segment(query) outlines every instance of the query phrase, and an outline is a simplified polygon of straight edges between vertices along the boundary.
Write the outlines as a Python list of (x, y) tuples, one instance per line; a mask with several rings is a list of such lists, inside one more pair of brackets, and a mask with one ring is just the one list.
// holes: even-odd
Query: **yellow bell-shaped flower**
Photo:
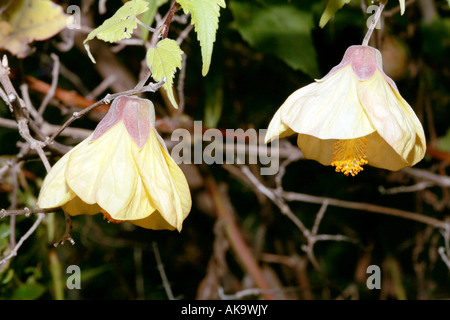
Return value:
[(266, 143), (274, 139), (298, 133), (297, 143), (306, 158), (315, 160), (324, 165), (335, 166), (337, 172), (354, 176), (360, 172), (365, 164), (394, 171), (408, 166), (412, 166), (424, 158), (426, 147), (425, 135), (421, 124), (411, 107), (401, 96), (394, 82), (382, 71), (382, 56), (378, 49), (367, 46), (354, 45), (348, 48), (340, 64), (336, 66), (323, 78), (294, 92), (277, 111), (269, 125), (265, 139)]
[(162, 139), (155, 129), (154, 107), (151, 101), (134, 97), (121, 96), (114, 100), (109, 111), (90, 136), (76, 146), (56, 163), (44, 180), (37, 203), (40, 208), (61, 207), (72, 216), (83, 214), (93, 215), (102, 212), (109, 221), (116, 222), (126, 221), (148, 229), (165, 229), (181, 231), (183, 221), (191, 210), (191, 197), (189, 187), (183, 172), (170, 156)]

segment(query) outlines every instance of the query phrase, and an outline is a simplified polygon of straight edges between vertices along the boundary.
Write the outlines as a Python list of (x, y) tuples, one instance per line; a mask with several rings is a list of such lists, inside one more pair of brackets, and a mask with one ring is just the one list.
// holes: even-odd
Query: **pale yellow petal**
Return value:
[[(377, 132), (375, 132), (365, 137), (367, 140), (367, 147), (366, 152), (368, 165), (388, 170), (395, 171), (405, 167), (408, 165), (380, 136)], [(334, 157), (333, 152), (335, 152), (334, 144), (339, 140), (335, 139), (327, 139), (325, 140), (319, 139), (313, 136), (300, 134), (297, 139), (297, 143), (305, 158), (317, 161), (323, 165), (329, 166), (333, 160)]]
[(289, 136), (296, 133), (292, 130), (281, 121), (281, 113), (280, 109), (278, 109), (269, 124), (265, 137), (265, 143), (269, 143), (270, 142), (274, 139), (281, 139), (281, 138)]
[(136, 183), (135, 187), (134, 192), (127, 205), (119, 211), (114, 213), (111, 217), (117, 220), (123, 220), (128, 221), (134, 223), (134, 222), (129, 220), (136, 220), (145, 219), (149, 217), (153, 217), (156, 210), (156, 208), (152, 202), (151, 198), (148, 194), (143, 184), (142, 179), (139, 174), (136, 174)]
[(162, 217), (158, 211), (155, 211), (149, 216), (145, 218), (137, 220), (131, 220), (127, 222), (129, 222), (136, 225), (147, 229), (158, 230), (175, 230), (175, 227), (171, 225), (164, 219)]
[(393, 171), (399, 170), (409, 165), (377, 132), (375, 132), (367, 137), (367, 155), (368, 165), (379, 168), (386, 169)]
[(165, 150), (161, 144), (156, 133), (153, 128), (150, 131), (150, 136), (143, 148), (139, 151), (134, 144), (134, 154), (138, 169), (146, 190), (154, 205), (163, 219), (169, 224), (180, 231), (182, 227), (182, 223), (189, 213), (191, 206), (191, 199), (189, 187), (185, 177), (182, 171)]
[(137, 169), (131, 154), (130, 146), (132, 142), (122, 122), (107, 131), (99, 138), (82, 146), (71, 154), (67, 165), (66, 176), (66, 180), (70, 187), (82, 200), (88, 204), (92, 204), (96, 203), (110, 214), (112, 218), (116, 219), (116, 214), (128, 205), (136, 187), (137, 179)]
[(88, 215), (94, 215), (100, 213), (101, 209), (97, 204), (88, 204), (82, 201), (79, 197), (75, 196), (72, 200), (67, 202), (66, 204), (62, 206), (62, 209), (70, 215), (73, 216), (85, 214)]
[(421, 124), (414, 112), (407, 102), (392, 88), (379, 71), (376, 71), (373, 77), (363, 82), (358, 85), (358, 94), (372, 125), (378, 133), (397, 154), (402, 157), (405, 163), (410, 166), (414, 165), (423, 158), (425, 154), (426, 144), (424, 132)]
[(350, 65), (329, 76), (324, 82), (315, 82), (296, 91), (289, 97), (281, 107), (281, 121), (293, 130), (298, 133), (309, 135), (322, 139), (352, 139), (365, 136), (375, 131), (370, 123), (360, 102), (357, 93), (357, 86), (358, 80)]
[(320, 139), (311, 135), (299, 134), (297, 140), (297, 145), (301, 150), (305, 158), (317, 161), (323, 165), (331, 165), (332, 159), (333, 161), (334, 143), (338, 140), (332, 139)]
[[(189, 185), (185, 176), (183, 172), (179, 166), (175, 162), (171, 156), (166, 152), (163, 147), (161, 150), (164, 156), (170, 172), (171, 173), (173, 185), (176, 191), (179, 198), (180, 203), (181, 207), (181, 220), (183, 221), (188, 215), (190, 211), (192, 206), (192, 202), (190, 190)], [(181, 230), (181, 223), (178, 229)]]
[(70, 151), (66, 154), (58, 161), (54, 165), (50, 171), (45, 178), (42, 186), (40, 192), (37, 202), (37, 206), (41, 208), (49, 208), (56, 207), (60, 206), (64, 204), (75, 197), (75, 194), (71, 191), (66, 182), (65, 177), (65, 172), (67, 164), (70, 154), (76, 147)]

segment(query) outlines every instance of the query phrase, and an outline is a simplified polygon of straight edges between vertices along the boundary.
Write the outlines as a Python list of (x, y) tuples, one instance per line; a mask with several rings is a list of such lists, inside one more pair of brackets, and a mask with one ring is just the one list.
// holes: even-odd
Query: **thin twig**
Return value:
[(180, 33), (176, 40), (179, 46), (189, 34), (192, 29), (193, 29), (194, 25), (190, 24), (181, 32)]
[(53, 207), (55, 208), (50, 208), (30, 209), (26, 208), (18, 210), (19, 209), (13, 209), (9, 210), (1, 209), (0, 212), (0, 219), (9, 216), (24, 215), (28, 217), (32, 214), (38, 214), (42, 213), (43, 214), (55, 212), (61, 209), (61, 207)]
[(98, 6), (98, 10), (101, 15), (105, 14), (107, 10), (106, 7), (106, 0), (99, 0)]
[(173, 294), (167, 277), (165, 272), (163, 263), (162, 262), (157, 244), (154, 240), (152, 243), (154, 255), (157, 262), (157, 267), (161, 277), (163, 284), (163, 286), (170, 301), (171, 300), (175, 300), (175, 298)]
[(240, 300), (246, 297), (251, 296), (259, 296), (264, 292), (262, 289), (258, 288), (252, 288), (241, 290), (233, 294), (225, 294), (224, 290), (220, 285), (218, 288), (218, 295), (221, 300)]
[(142, 251), (143, 251), (141, 247), (134, 247), (133, 250), (134, 262), (136, 269), (136, 276), (135, 280), (136, 286), (136, 293), (137, 299), (141, 299), (141, 300), (145, 298), (145, 290), (144, 281), (142, 261)]
[(29, 96), (28, 86), (26, 83), (22, 83), (19, 88), (20, 90), (25, 103), (25, 105), (28, 111), (35, 121), (39, 123), (43, 123), (44, 121), (42, 117), (37, 111), (32, 104), (31, 100)]
[(43, 213), (37, 213), (37, 218), (33, 225), (30, 228), (20, 239), (17, 243), (15, 247), (11, 250), (10, 254), (5, 257), (1, 260), (0, 261), (0, 265), (5, 263), (12, 258), (17, 255), (17, 253), (19, 249), (22, 245), (34, 232), (37, 228), (45, 216)]
[(180, 115), (184, 112), (185, 100), (184, 89), (184, 85), (186, 66), (186, 61), (187, 57), (184, 53), (182, 56), (182, 65), (178, 79), (177, 87), (178, 97), (179, 99), (178, 106), (179, 104), (178, 113)]
[(157, 31), (157, 27), (156, 29), (149, 26), (148, 26), (142, 22), (138, 19), (137, 18), (135, 19), (137, 23), (149, 31), (153, 33), (154, 33)]
[(65, 219), (65, 224), (66, 226), (64, 234), (58, 242), (54, 243), (54, 247), (56, 247), (60, 245), (62, 245), (67, 241), (69, 241), (73, 246), (75, 243), (75, 242), (72, 237), (71, 238), (70, 232), (72, 228), (72, 222), (70, 216), (67, 212), (64, 211)]
[(165, 78), (157, 83), (151, 83), (138, 89), (133, 89), (113, 94), (108, 94), (102, 99), (87, 108), (86, 108), (79, 112), (74, 112), (72, 116), (62, 125), (60, 129), (49, 138), (45, 143), (46, 146), (53, 142), (56, 137), (63, 131), (74, 121), (79, 118), (80, 118), (92, 110), (104, 104), (108, 104), (118, 96), (126, 95), (127, 96), (145, 92), (154, 92), (160, 88), (165, 82)]
[(20, 135), (30, 144), (30, 147), (36, 151), (41, 159), (47, 172), (49, 172), (51, 168), (51, 166), (42, 148), (45, 144), (44, 142), (34, 139), (31, 135), (28, 126), (28, 120), (24, 119), (20, 119), (19, 121), (18, 119), (18, 126)]
[(11, 82), (9, 76), (10, 70), (6, 56), (5, 54), (0, 65), (0, 83), (3, 88), (0, 91), (1, 96), (7, 104), (14, 115), (18, 125), (20, 135), (29, 143), (31, 148), (37, 151), (47, 171), (49, 171), (51, 167), (42, 149), (44, 142), (36, 140), (31, 136), (28, 125), (30, 121), (29, 114), (24, 101), (20, 98)]
[[(289, 153), (288, 157), (281, 163), (279, 167), (278, 172), (274, 178), (277, 189), (282, 190), (282, 180), (286, 172), (286, 169), (288, 165), (303, 158), (303, 154), (300, 152), (291, 152), (293, 153)], [(282, 143), (288, 148), (293, 148), (293, 146), (288, 142), (284, 140), (280, 143)], [(298, 148), (293, 149), (298, 151)]]
[(178, 10), (179, 6), (178, 2), (174, 0), (171, 8), (165, 19), (164, 23), (164, 27), (162, 39), (166, 39), (167, 38), (171, 22), (176, 11)]
[(427, 224), (440, 229), (445, 227), (445, 223), (438, 219), (421, 214), (393, 208), (366, 203), (348, 201), (325, 197), (322, 197), (299, 193), (283, 191), (281, 195), (286, 201), (297, 201), (311, 203), (322, 204), (326, 199), (329, 205), (345, 208), (377, 213), (395, 216)]
[[(323, 204), (365, 211), (380, 213), (399, 217), (427, 224), (437, 228), (446, 230), (448, 227), (446, 223), (435, 218), (426, 216), (422, 214), (386, 207), (365, 203), (354, 202), (324, 197), (321, 197), (298, 193), (281, 191), (277, 189), (270, 189), (263, 185), (252, 173), (247, 167), (243, 166), (241, 170), (257, 190), (265, 195), (277, 205), (282, 213), (288, 216), (300, 230), (307, 240), (307, 244), (302, 247), (311, 259), (311, 262), (318, 267), (312, 253), (312, 249), (311, 244), (317, 241), (331, 240), (336, 241), (350, 241), (354, 242), (354, 240), (345, 236), (337, 235), (318, 235), (310, 232), (296, 216), (292, 212), (289, 207), (284, 201), (297, 201), (322, 204), (322, 208), (327, 208)], [(321, 210), (316, 218), (318, 224), (323, 214)], [(319, 227), (312, 227), (316, 231)]]
[(316, 216), (314, 224), (311, 230), (311, 232), (313, 235), (317, 235), (319, 227), (319, 226), (328, 206), (328, 200), (325, 200), (322, 204), (320, 209)]
[(428, 181), (423, 181), (416, 184), (409, 186), (403, 186), (395, 187), (387, 189), (380, 185), (378, 189), (381, 194), (393, 194), (404, 193), (420, 191), (429, 188), (429, 187), (434, 185), (432, 182)]
[[(18, 179), (19, 169), (19, 165), (17, 159), (13, 159), (12, 164), (10, 170), (12, 189), (10, 204), (9, 210), (13, 210), (17, 209), (17, 199), (19, 186)], [(16, 243), (15, 225), (16, 221), (15, 216), (11, 216), (10, 219), (10, 239), (9, 244), (10, 248), (11, 248), (15, 247)]]
[(142, 64), (146, 69), (146, 70), (142, 78), (139, 82), (135, 87), (134, 89), (139, 90), (143, 87), (150, 77), (152, 73), (151, 72), (148, 68), (147, 63), (146, 65), (145, 59)]
[(47, 93), (42, 101), (40, 106), (38, 110), (38, 114), (42, 116), (48, 104), (53, 97), (54, 97), (58, 82), (59, 74), (60, 63), (59, 58), (56, 54), (52, 53), (51, 56), (54, 62), (52, 73), (52, 81), (50, 89)]
[(261, 183), (253, 174), (250, 169), (246, 166), (242, 166), (241, 170), (244, 174), (253, 184), (256, 188), (278, 206), (282, 213), (286, 215), (300, 230), (307, 238), (310, 232), (300, 220), (295, 215), (290, 209), (288, 205), (278, 197), (274, 191), (268, 188)]
[(116, 81), (117, 76), (114, 74), (112, 74), (107, 77), (98, 85), (90, 92), (84, 97), (89, 100), (93, 100), (97, 98), (99, 96), (115, 81)]
[(450, 259), (448, 255), (447, 257), (446, 251), (444, 247), (439, 247), (438, 252), (444, 262), (449, 270), (450, 270)]
[(438, 248), (438, 252), (441, 257), (441, 258), (447, 266), (450, 271), (450, 219), (447, 219), (445, 227), (445, 229), (441, 230), (441, 233), (444, 238), (444, 247), (440, 247)]
[(435, 173), (423, 169), (413, 168), (405, 168), (400, 171), (402, 172), (412, 176), (416, 178), (427, 180), (441, 187), (450, 187), (450, 177), (448, 176), (435, 174)]

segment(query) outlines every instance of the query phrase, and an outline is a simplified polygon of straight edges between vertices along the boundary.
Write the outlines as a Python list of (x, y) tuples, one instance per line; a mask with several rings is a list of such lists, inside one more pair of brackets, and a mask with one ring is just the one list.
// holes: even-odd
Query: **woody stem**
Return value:
[(377, 12), (376, 12), (371, 24), (369, 27), (367, 32), (363, 40), (362, 44), (363, 46), (367, 46), (374, 29), (378, 22), (381, 16), (381, 14), (387, 2), (387, 0), (383, 0), (380, 4), (378, 9)]

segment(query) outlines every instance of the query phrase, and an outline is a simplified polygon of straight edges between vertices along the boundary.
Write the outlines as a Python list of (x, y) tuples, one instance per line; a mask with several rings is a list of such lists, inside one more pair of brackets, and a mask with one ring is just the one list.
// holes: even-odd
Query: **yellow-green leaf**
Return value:
[(176, 0), (181, 6), (186, 14), (190, 12), (191, 14), (191, 23), (195, 25), (195, 30), (197, 33), (197, 37), (200, 43), (203, 63), (202, 71), (203, 77), (207, 74), (210, 66), (213, 47), (216, 37), (216, 32), (218, 28), (218, 24), (220, 13), (220, 7), (225, 8), (225, 0)]
[(401, 15), (403, 15), (405, 11), (405, 0), (399, 0), (401, 12)]
[(161, 81), (165, 76), (166, 80), (163, 87), (167, 93), (169, 99), (174, 107), (179, 108), (173, 93), (173, 79), (177, 68), (181, 68), (183, 52), (176, 41), (171, 39), (166, 38), (166, 39), (159, 41), (156, 48), (150, 48), (147, 52), (146, 61), (148, 66), (152, 73), (152, 76), (155, 81)]
[(323, 28), (327, 23), (336, 13), (339, 10), (346, 4), (350, 2), (350, 0), (328, 0), (326, 7), (323, 13), (319, 22), (320, 29), (321, 28)]
[(62, 7), (49, 0), (18, 0), (5, 3), (0, 13), (0, 49), (6, 49), (14, 55), (20, 58), (24, 58), (30, 51), (29, 43), (36, 40), (45, 40), (55, 35), (71, 23), (72, 18), (63, 12)]
[(137, 16), (148, 10), (147, 2), (143, 0), (132, 0), (125, 3), (122, 7), (118, 9), (112, 17), (104, 21), (102, 25), (90, 32), (84, 42), (85, 47), (91, 60), (95, 63), (95, 59), (90, 52), (87, 42), (91, 40), (95, 37), (104, 41), (110, 42), (114, 42), (129, 38), (130, 38), (132, 33), (137, 26)]

